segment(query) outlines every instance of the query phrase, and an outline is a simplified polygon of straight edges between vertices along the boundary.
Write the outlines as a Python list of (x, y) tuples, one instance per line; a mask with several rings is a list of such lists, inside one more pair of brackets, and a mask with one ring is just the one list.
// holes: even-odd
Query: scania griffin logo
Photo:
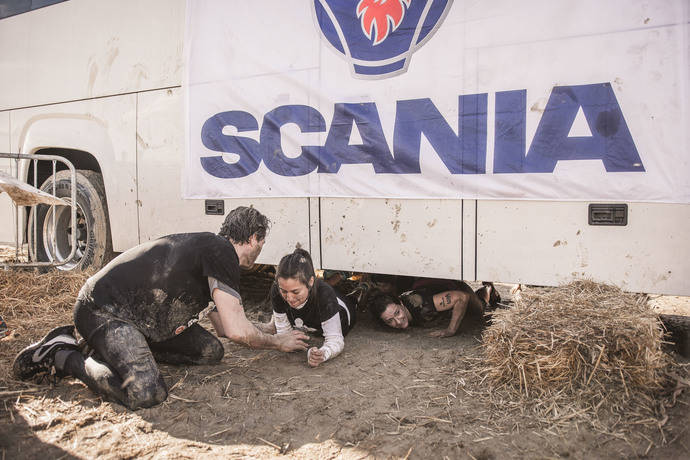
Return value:
[(428, 41), (440, 26), (452, 4), (452, 0), (314, 0), (314, 13), (315, 20), (328, 43), (347, 60), (354, 76), (360, 78), (378, 79), (391, 77), (406, 72), (413, 54)]
[(384, 0), (360, 0), (356, 9), (357, 15), (361, 20), (362, 29), (367, 38), (373, 41), (373, 45), (377, 45), (384, 41), (388, 36), (390, 32), (396, 30), (400, 25), (404, 16), (405, 8), (410, 6), (410, 0), (394, 0), (390, 1)]

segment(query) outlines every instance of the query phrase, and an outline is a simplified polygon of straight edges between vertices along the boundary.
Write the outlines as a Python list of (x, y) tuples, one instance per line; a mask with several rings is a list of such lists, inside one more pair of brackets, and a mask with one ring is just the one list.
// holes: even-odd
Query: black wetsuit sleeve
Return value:
[(340, 308), (335, 291), (332, 287), (322, 280), (319, 279), (317, 286), (318, 290), (317, 294), (318, 298), (319, 312), (319, 321), (322, 323), (327, 321), (340, 312)]

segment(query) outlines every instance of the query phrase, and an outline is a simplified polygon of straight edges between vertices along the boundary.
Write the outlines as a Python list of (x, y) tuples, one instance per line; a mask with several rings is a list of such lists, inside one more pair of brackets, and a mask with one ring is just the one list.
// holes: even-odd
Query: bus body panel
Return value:
[(343, 198), (321, 198), (321, 236), (323, 265), (329, 268), (380, 273), (393, 273), (405, 275), (450, 278), (463, 278), (461, 253), (462, 229), (462, 200), (353, 199)]
[(0, 55), (2, 59), (0, 77), (0, 110), (84, 99), (180, 85), (183, 70), (184, 0), (120, 0), (116, 2), (105, 0), (72, 0), (3, 19), (0, 24)]
[(628, 203), (628, 222), (626, 226), (601, 226), (588, 224), (588, 203), (579, 202), (511, 201), (481, 201), (478, 206), (477, 253), (477, 278), (509, 280), (528, 284), (557, 285), (576, 278), (586, 278), (618, 285), (626, 290), (683, 295), (690, 295), (690, 249), (687, 233), (690, 222), (690, 205), (647, 203)]

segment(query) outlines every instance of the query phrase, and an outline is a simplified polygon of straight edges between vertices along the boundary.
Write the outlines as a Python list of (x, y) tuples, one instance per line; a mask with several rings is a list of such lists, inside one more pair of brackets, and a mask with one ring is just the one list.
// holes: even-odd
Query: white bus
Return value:
[[(605, 201), (492, 199), (472, 197), (408, 199), (404, 198), (328, 196), (233, 198), (231, 193), (194, 199), (184, 198), (182, 185), (185, 173), (186, 89), (185, 27), (189, 5), (185, 0), (0, 0), (0, 152), (29, 155), (58, 155), (69, 160), (77, 169), (78, 258), (66, 268), (100, 267), (110, 254), (169, 233), (218, 230), (224, 213), (238, 205), (252, 204), (272, 219), (274, 225), (258, 263), (274, 264), (298, 243), (311, 252), (317, 268), (473, 280), (555, 285), (582, 277), (616, 284), (627, 290), (690, 296), (690, 243), (687, 237), (690, 207), (684, 200), (609, 200)], [(649, 50), (640, 49), (628, 59), (643, 72), (653, 60), (661, 73), (671, 72), (669, 93), (677, 100), (682, 120), (671, 120), (662, 110), (670, 98), (666, 92), (659, 101), (654, 87), (640, 98), (648, 100), (650, 125), (641, 125), (625, 113), (633, 138), (646, 130), (657, 130), (649, 136), (666, 137), (671, 149), (680, 150), (686, 161), (676, 165), (688, 176), (688, 12), (686, 1), (636, 2), (626, 11), (627, 2), (613, 2), (605, 9), (621, 8), (617, 19), (578, 17), (573, 21), (585, 29), (534, 31), (544, 24), (529, 24), (563, 11), (549, 11), (551, 3), (537, 0), (516, 6), (508, 0), (480, 6), (449, 2), (449, 8), (464, 9), (466, 21), (449, 22), (449, 27), (502, 28), (501, 23), (487, 23), (509, 11), (529, 32), (453, 45), (479, 62), (485, 52), (504, 59), (526, 46), (537, 54), (541, 43), (550, 40), (590, 47), (593, 55), (607, 51), (595, 45), (641, 32), (649, 36)], [(68, 212), (56, 207), (56, 248), (45, 241), (53, 235), (45, 211), (34, 214), (23, 208), (17, 217), (7, 194), (0, 194), (0, 243), (32, 243), (28, 229), (35, 218), (38, 225), (35, 260), (58, 260), (70, 252)], [(52, 176), (49, 163), (34, 170), (33, 162), (1, 159), (0, 170), (47, 190), (56, 181), (59, 196), (69, 196), (65, 172)], [(307, 14), (312, 22), (314, 1), (269, 2), (289, 5), (292, 15)], [(538, 117), (545, 95), (527, 92), (528, 117)], [(627, 87), (613, 76), (608, 81), (624, 107)], [(464, 64), (467, 79), (481, 83), (485, 69)], [(248, 2), (238, 7), (238, 16), (263, 9), (264, 2)], [(515, 10), (522, 7), (544, 10), (544, 17), (516, 16)], [(506, 73), (524, 74), (507, 59), (498, 66)], [(667, 55), (654, 54), (668, 43), (680, 48)], [(531, 88), (531, 83), (523, 81), (508, 89)], [(489, 90), (490, 106), (500, 96)], [(592, 1), (563, 3), (595, 5)], [(549, 89), (564, 83), (552, 80)], [(243, 36), (227, 34), (237, 41)]]

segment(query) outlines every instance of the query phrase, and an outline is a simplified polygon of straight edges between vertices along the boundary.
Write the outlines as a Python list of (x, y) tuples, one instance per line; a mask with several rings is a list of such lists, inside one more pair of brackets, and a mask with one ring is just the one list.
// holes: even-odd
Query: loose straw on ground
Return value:
[(0, 348), (0, 382), (11, 378), (11, 364), (17, 352), (27, 345), (38, 340), (53, 327), (72, 323), (73, 306), (80, 289), (90, 274), (81, 272), (66, 272), (55, 270), (43, 273), (31, 270), (0, 270), (0, 311), (10, 330), (10, 336), (3, 339)]

